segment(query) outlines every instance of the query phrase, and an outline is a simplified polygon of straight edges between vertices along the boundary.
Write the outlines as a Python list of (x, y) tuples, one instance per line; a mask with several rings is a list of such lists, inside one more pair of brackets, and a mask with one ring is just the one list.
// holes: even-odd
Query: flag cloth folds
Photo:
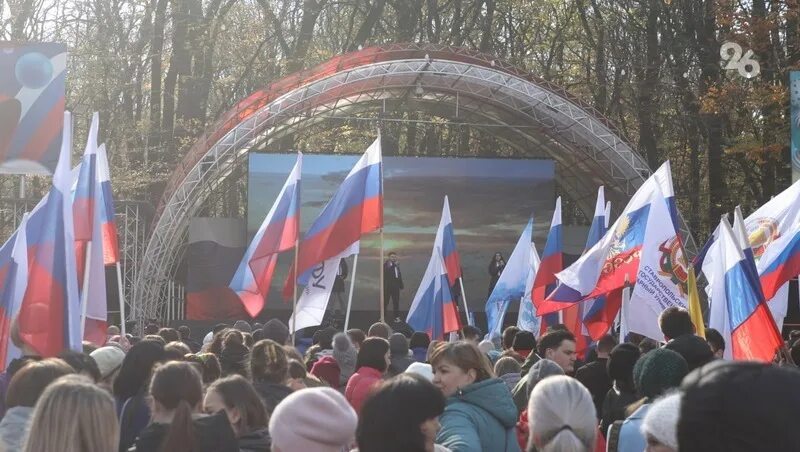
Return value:
[[(100, 206), (102, 191), (98, 168), (98, 154), (97, 135), (99, 124), (99, 116), (96, 112), (93, 116), (85, 150), (80, 165), (74, 191), (72, 195), (72, 206), (75, 235), (75, 252), (78, 277), (77, 281), (81, 300), (86, 300), (87, 305), (85, 309), (86, 318), (82, 320), (83, 330), (83, 339), (98, 344), (105, 344), (107, 324), (107, 302), (104, 255), (103, 220)], [(88, 271), (88, 278), (83, 278)], [(87, 291), (85, 297), (82, 291)]]
[(27, 282), (27, 250), (26, 229), (28, 214), (25, 213), (17, 229), (0, 249), (0, 364), (7, 367), (11, 360), (21, 356), (21, 351), (9, 340), (11, 323), (18, 313)]
[(112, 190), (109, 165), (105, 145), (101, 144), (97, 150), (97, 173), (100, 184), (99, 190), (96, 194), (97, 198), (96, 205), (100, 212), (102, 240), (103, 260), (105, 265), (113, 265), (120, 262), (120, 254), (116, 224), (115, 219), (115, 209)]
[(22, 301), (18, 321), (21, 338), (43, 357), (55, 356), (66, 349), (81, 351), (80, 320), (80, 305), (78, 292), (71, 196), (70, 154), (72, 139), (72, 124), (70, 115), (67, 111), (64, 116), (64, 131), (59, 160), (53, 178), (53, 185), (39, 214), (29, 218), (26, 230), (28, 246), (28, 282)]
[(523, 330), (531, 332), (538, 337), (541, 332), (541, 328), (542, 318), (537, 316), (532, 299), (532, 295), (533, 283), (540, 264), (540, 259), (534, 243), (531, 243), (531, 264), (528, 275), (526, 278), (526, 284), (523, 298), (520, 303), (517, 323), (517, 327)]
[(288, 323), (290, 333), (294, 333), (295, 329), (299, 331), (304, 328), (321, 325), (329, 301), (335, 278), (338, 272), (340, 260), (354, 254), (359, 254), (359, 242), (357, 241), (342, 253), (324, 261), (317, 267), (313, 269), (310, 284), (305, 287), (297, 303), (296, 315), (290, 316)]
[(450, 211), (448, 196), (445, 196), (441, 220), (436, 235), (434, 243), (434, 249), (438, 247), (441, 249), (450, 287), (454, 286), (456, 282), (462, 275), (460, 259), (457, 249), (456, 244)]
[(550, 227), (539, 267), (534, 280), (532, 294), (532, 299), (536, 309), (537, 315), (542, 316), (556, 311), (559, 309), (552, 309), (545, 312), (545, 308), (552, 306), (558, 307), (562, 305), (551, 303), (545, 304), (545, 300), (556, 285), (557, 280), (555, 275), (563, 269), (563, 260), (561, 230), (561, 198), (557, 197), (556, 203)]
[(312, 269), (320, 263), (341, 253), (365, 234), (376, 230), (383, 226), (383, 201), (381, 141), (380, 135), (369, 147), (352, 169), (304, 236), (299, 248), (299, 254), (297, 266), (298, 276), (294, 276), (294, 266), (289, 272), (283, 292), (285, 298), (291, 298), (295, 283), (305, 286), (309, 281)]
[(228, 286), (236, 292), (247, 313), (254, 318), (260, 313), (268, 296), (269, 288), (279, 253), (294, 248), (299, 237), (300, 209), (300, 190), (302, 166), (302, 154), (298, 153), (296, 162), (271, 208), (245, 252)]
[[(533, 259), (531, 250), (533, 223), (533, 218), (530, 218), (521, 235), (507, 263), (485, 305), (485, 310), (487, 318), (487, 337), (491, 339), (501, 336), (504, 317), (510, 304), (522, 300)], [(540, 263), (540, 272), (542, 267)]]
[(660, 333), (658, 317), (666, 309), (672, 307), (687, 308), (686, 300), (688, 293), (688, 264), (684, 256), (682, 241), (674, 227), (674, 223), (670, 221), (671, 215), (668, 204), (663, 201), (665, 197), (659, 185), (655, 184), (652, 186), (651, 205), (640, 255), (640, 260), (636, 273), (636, 284), (632, 291), (630, 301), (631, 306), (643, 304), (649, 307), (650, 311), (642, 310), (639, 317), (629, 323), (631, 331), (651, 337), (652, 332), (659, 331), (658, 337), (652, 339), (660, 340), (664, 337)]
[(696, 335), (705, 338), (705, 327), (700, 301), (694, 268), (690, 266), (688, 269), (688, 308), (692, 322), (695, 325)]
[[(570, 266), (556, 275), (559, 283), (555, 290), (548, 296), (548, 301), (559, 302), (575, 302), (604, 295), (624, 287), (627, 279), (630, 283), (635, 283), (651, 206), (655, 198), (671, 212), (671, 199), (658, 187), (666, 187), (671, 190), (671, 177), (669, 173), (669, 162), (666, 162), (649, 178), (637, 190), (620, 216), (602, 239)], [(660, 226), (664, 230), (674, 229), (674, 220)]]
[(435, 248), (432, 254), (431, 259), (405, 321), (416, 331), (425, 331), (431, 339), (444, 340), (447, 333), (458, 331), (460, 326), (454, 299), (451, 292), (441, 248)]
[(720, 331), (731, 349), (730, 355), (733, 359), (754, 360), (771, 362), (777, 350), (783, 343), (767, 306), (757, 280), (752, 277), (753, 269), (748, 269), (752, 264), (745, 256), (727, 220), (722, 218), (718, 243), (715, 251), (715, 275), (713, 280), (712, 295), (711, 320), (709, 326)]
[[(800, 181), (798, 181), (763, 205), (745, 219), (744, 222), (750, 244), (768, 306), (773, 313), (776, 323), (782, 324), (787, 310), (788, 298), (788, 280), (797, 275), (798, 262), (798, 234), (797, 229), (800, 224)], [(712, 259), (716, 253), (715, 247), (718, 231), (715, 232), (703, 248), (705, 252), (703, 260), (697, 261), (708, 281), (707, 292), (713, 283), (715, 265)]]

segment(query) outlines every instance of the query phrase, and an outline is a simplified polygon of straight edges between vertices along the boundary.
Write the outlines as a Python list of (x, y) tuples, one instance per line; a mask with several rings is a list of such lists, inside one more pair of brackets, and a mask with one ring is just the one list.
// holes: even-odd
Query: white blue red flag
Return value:
[[(98, 171), (98, 153), (97, 136), (99, 121), (99, 116), (96, 112), (93, 116), (86, 147), (80, 166), (74, 192), (72, 194), (72, 206), (75, 235), (75, 250), (79, 291), (82, 300), (86, 300), (85, 313), (86, 317), (83, 321), (83, 339), (98, 344), (105, 344), (107, 323), (107, 310), (105, 268), (102, 229), (103, 221), (99, 204), (102, 189)], [(83, 291), (88, 291), (84, 296)], [(88, 271), (88, 277), (84, 277)]]
[(105, 145), (101, 144), (97, 150), (97, 173), (100, 183), (100, 187), (96, 195), (96, 206), (99, 210), (100, 214), (102, 239), (103, 259), (105, 265), (112, 265), (120, 262), (120, 255), (115, 217), (115, 209), (112, 190), (109, 165)]
[(742, 253), (742, 245), (737, 240), (730, 225), (724, 217), (721, 222), (718, 243), (714, 250), (714, 276), (712, 286), (712, 300), (709, 326), (716, 329), (729, 338), (730, 355), (733, 359), (752, 360), (771, 362), (783, 342), (768, 308), (764, 301), (759, 281), (753, 277), (752, 262)]
[(541, 311), (544, 301), (556, 286), (557, 282), (555, 275), (563, 269), (562, 227), (561, 198), (557, 197), (556, 203), (540, 263), (533, 282), (532, 299), (537, 315), (541, 317), (540, 333), (544, 334), (548, 327), (560, 323), (560, 317), (557, 313), (543, 314)]
[(531, 218), (523, 230), (517, 243), (507, 263), (486, 303), (485, 310), (487, 318), (487, 337), (491, 339), (501, 335), (504, 317), (511, 303), (521, 301), (525, 294), (525, 290), (532, 263), (532, 257), (531, 246), (532, 240), (533, 218)]
[(451, 288), (462, 275), (460, 258), (457, 250), (450, 210), (448, 197), (445, 196), (441, 220), (436, 235), (434, 243), (434, 248), (440, 248), (442, 253), (449, 282)]
[[(657, 200), (663, 203), (665, 199), (670, 210), (670, 198), (665, 194), (659, 199), (653, 197), (664, 192), (659, 188), (671, 183), (669, 172), (669, 161), (647, 179), (633, 196), (620, 216), (602, 239), (570, 266), (556, 275), (559, 281), (558, 285), (548, 297), (548, 301), (559, 302), (575, 302), (608, 294), (624, 287), (627, 282), (635, 283), (639, 267), (640, 259), (652, 201)], [(674, 230), (674, 219), (665, 229)]]
[(39, 214), (29, 218), (26, 230), (28, 249), (28, 281), (21, 305), (18, 321), (21, 338), (43, 357), (55, 356), (66, 349), (81, 351), (80, 302), (78, 293), (71, 197), (70, 155), (72, 139), (72, 124), (70, 114), (66, 111), (64, 119), (64, 131), (59, 160), (53, 179), (53, 185)]
[(18, 313), (27, 283), (27, 250), (26, 229), (28, 214), (25, 214), (17, 229), (0, 249), (0, 363), (6, 367), (12, 359), (19, 357), (22, 352), (9, 340), (11, 323)]
[(229, 285), (238, 296), (250, 317), (256, 317), (261, 311), (267, 298), (272, 278), (279, 253), (294, 248), (299, 237), (300, 209), (300, 187), (302, 167), (302, 154), (298, 153), (296, 162), (274, 203), (248, 247)]
[(357, 162), (323, 210), (306, 233), (300, 245), (297, 266), (298, 275), (295, 282), (294, 269), (290, 270), (283, 292), (284, 297), (291, 298), (295, 283), (305, 286), (309, 283), (312, 269), (320, 263), (341, 253), (365, 234), (376, 230), (383, 226), (382, 164), (380, 136), (378, 137)]
[(458, 331), (460, 324), (455, 302), (452, 295), (444, 263), (444, 259), (441, 248), (435, 248), (432, 254), (431, 259), (410, 308), (406, 321), (415, 331), (424, 331), (433, 339), (444, 340), (447, 333)]
[[(788, 281), (800, 272), (800, 238), (797, 231), (800, 226), (800, 180), (763, 205), (744, 220), (744, 224), (747, 231), (754, 261), (755, 260), (765, 298), (778, 324), (782, 324), (787, 310), (788, 298)], [(715, 263), (713, 262), (718, 233), (718, 229), (704, 246), (700, 255), (705, 259), (695, 259), (696, 266), (701, 266), (710, 286), (713, 282)]]

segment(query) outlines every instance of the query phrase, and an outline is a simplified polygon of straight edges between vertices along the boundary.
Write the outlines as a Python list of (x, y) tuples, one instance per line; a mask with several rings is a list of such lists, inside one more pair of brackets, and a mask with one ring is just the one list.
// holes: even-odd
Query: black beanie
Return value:
[(633, 382), (633, 369), (640, 355), (639, 347), (629, 343), (622, 343), (615, 346), (610, 353), (607, 363), (607, 373), (612, 380), (618, 380), (631, 383)]
[(710, 363), (690, 373), (684, 380), (681, 386), (683, 393), (678, 428), (679, 451), (687, 452), (800, 451), (800, 430), (796, 425), (800, 415), (800, 372), (795, 368), (782, 368), (754, 362), (735, 362), (718, 360)]
[(515, 336), (512, 345), (512, 349), (516, 351), (520, 351), (521, 350), (525, 351), (536, 350), (536, 342), (535, 337), (532, 332), (526, 331), (519, 331)]

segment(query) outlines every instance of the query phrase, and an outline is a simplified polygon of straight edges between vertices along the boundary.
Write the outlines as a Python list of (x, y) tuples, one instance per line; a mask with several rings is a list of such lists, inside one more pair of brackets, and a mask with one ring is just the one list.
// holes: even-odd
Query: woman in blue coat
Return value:
[(518, 412), (507, 385), (501, 379), (495, 378), (487, 359), (472, 342), (444, 343), (434, 350), (431, 357), (431, 362), (434, 372), (433, 382), (443, 393), (447, 399), (444, 413), (440, 417), (441, 428), (435, 442), (455, 452), (480, 452), (485, 451), (508, 452), (520, 452), (519, 446), (515, 435), (515, 428)]

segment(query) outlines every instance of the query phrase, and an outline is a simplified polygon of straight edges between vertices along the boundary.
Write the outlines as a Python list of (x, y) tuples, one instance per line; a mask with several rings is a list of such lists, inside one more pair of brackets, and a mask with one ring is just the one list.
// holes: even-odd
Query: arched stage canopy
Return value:
[[(350, 116), (388, 102), (402, 101), (405, 108), (497, 126), (485, 129), (499, 140), (521, 151), (518, 155), (553, 159), (556, 164), (556, 181), (563, 197), (571, 199), (590, 219), (593, 213), (597, 187), (604, 184), (606, 198), (618, 212), (651, 172), (645, 160), (617, 131), (611, 123), (588, 104), (568, 94), (564, 89), (487, 55), (457, 47), (415, 44), (392, 44), (368, 48), (332, 58), (316, 67), (287, 76), (252, 94), (227, 112), (198, 140), (172, 174), (155, 217), (154, 226), (133, 287), (132, 319), (163, 318), (167, 303), (166, 288), (182, 258), (189, 223), (215, 188), (222, 184), (237, 166), (243, 164), (250, 149), (331, 117)], [(693, 239), (681, 218), (688, 249), (694, 250)]]

